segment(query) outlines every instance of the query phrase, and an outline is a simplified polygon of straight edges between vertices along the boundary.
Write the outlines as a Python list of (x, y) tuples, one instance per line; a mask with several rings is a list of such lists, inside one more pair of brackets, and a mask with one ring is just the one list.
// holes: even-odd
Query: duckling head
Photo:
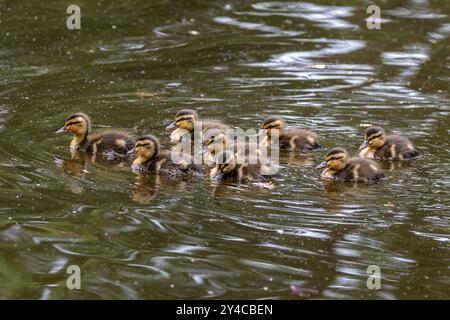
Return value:
[(211, 129), (206, 130), (203, 136), (203, 143), (206, 148), (210, 150), (214, 150), (218, 147), (225, 147), (225, 146), (227, 142), (227, 138), (226, 134), (223, 130), (214, 128), (209, 128)]
[(317, 166), (316, 169), (320, 169), (325, 168), (330, 171), (333, 172), (338, 172), (343, 170), (349, 157), (349, 154), (344, 148), (336, 147), (332, 149), (325, 155), (325, 161), (324, 161)]
[(381, 147), (385, 144), (386, 134), (384, 129), (380, 127), (374, 126), (367, 128), (365, 135), (365, 140), (363, 144), (359, 147), (359, 151), (369, 147), (371, 149), (377, 149)]
[(184, 129), (190, 132), (194, 130), (195, 123), (198, 119), (198, 114), (193, 110), (188, 109), (185, 109), (178, 111), (175, 117), (175, 121), (170, 124), (170, 125), (166, 127), (166, 130), (174, 129), (175, 128)]
[(160, 145), (159, 141), (155, 136), (151, 135), (146, 135), (140, 137), (136, 140), (134, 148), (129, 151), (128, 150), (128, 154), (136, 153), (140, 156), (135, 160), (138, 163), (142, 163), (152, 159), (160, 152)]
[(267, 135), (273, 135), (279, 133), (279, 134), (283, 134), (285, 130), (285, 122), (281, 117), (273, 116), (269, 116), (269, 117), (265, 119), (261, 125), (261, 128), (265, 130)]
[(57, 131), (56, 130), (56, 134), (66, 134), (70, 133), (74, 135), (74, 138), (70, 146), (75, 146), (79, 145), (84, 141), (85, 141), (88, 135), (90, 128), (90, 119), (86, 114), (82, 113), (75, 113), (66, 118), (64, 122), (64, 126)]
[(211, 170), (210, 175), (211, 179), (216, 180), (221, 180), (224, 174), (225, 174), (235, 169), (236, 165), (237, 165), (236, 160), (236, 158), (233, 152), (227, 150), (221, 152), (217, 154), (215, 161), (216, 164), (214, 168)]

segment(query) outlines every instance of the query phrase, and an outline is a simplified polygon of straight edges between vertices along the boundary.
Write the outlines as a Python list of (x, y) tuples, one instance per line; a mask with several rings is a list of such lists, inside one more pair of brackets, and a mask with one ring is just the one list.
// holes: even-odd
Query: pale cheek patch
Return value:
[(377, 173), (378, 169), (375, 165), (371, 164), (370, 167), (375, 173), (376, 171)]
[(312, 136), (307, 136), (306, 139), (308, 142), (308, 143), (313, 144), (314, 144), (315, 140)]

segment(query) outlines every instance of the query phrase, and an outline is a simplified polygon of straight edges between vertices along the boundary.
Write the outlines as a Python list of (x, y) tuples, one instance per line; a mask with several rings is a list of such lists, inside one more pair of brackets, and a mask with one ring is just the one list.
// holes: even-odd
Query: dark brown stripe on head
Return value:
[(144, 135), (146, 136), (142, 136), (136, 139), (135, 146), (136, 147), (141, 146), (145, 146), (151, 144), (155, 145), (156, 153), (160, 152), (159, 151), (160, 147), (159, 139), (152, 135)]
[(376, 135), (377, 134), (384, 134), (384, 129), (380, 127), (376, 126), (372, 126), (374, 127), (369, 127), (366, 131), (366, 140), (372, 136)]
[(276, 122), (283, 123), (284, 123), (284, 121), (281, 117), (275, 116), (269, 116), (269, 117), (265, 119), (261, 125), (262, 128), (270, 128), (271, 124)]
[(195, 118), (196, 120), (198, 119), (198, 115), (196, 111), (189, 109), (183, 109), (179, 111), (176, 114), (175, 118), (178, 118), (182, 116), (191, 116)]
[(326, 158), (328, 158), (328, 157), (340, 154), (344, 154), (345, 155), (349, 153), (343, 148), (339, 147), (334, 147), (336, 148), (332, 148), (326, 155)]
[(370, 136), (367, 138), (366, 139), (368, 142), (374, 139), (382, 136), (384, 134), (382, 133), (376, 133), (378, 134), (374, 134)]
[(180, 116), (182, 117), (177, 117), (176, 120), (176, 122), (179, 122), (188, 120), (192, 120), (194, 118), (191, 116)]
[(88, 116), (86, 114), (82, 113), (76, 113), (71, 115), (65, 119), (65, 122), (67, 122), (73, 119), (77, 118), (81, 118), (85, 119), (89, 124), (90, 121), (88, 120), (90, 120)]

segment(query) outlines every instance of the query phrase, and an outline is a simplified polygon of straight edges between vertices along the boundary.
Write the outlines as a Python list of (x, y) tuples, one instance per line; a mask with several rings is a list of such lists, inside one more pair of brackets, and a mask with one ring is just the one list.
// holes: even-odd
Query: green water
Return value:
[[(449, 22), (450, 6), (448, 1), (385, 1), (381, 3), (382, 30), (368, 30), (365, 23), (367, 1), (278, 2), (236, 1), (77, 1), (81, 9), (81, 30), (66, 29), (66, 1), (0, 1), (0, 298), (21, 299), (95, 298), (130, 299), (224, 298), (324, 299), (450, 299), (449, 156)], [(322, 153), (306, 155), (281, 154), (281, 177), (271, 189), (252, 184), (212, 183), (206, 178), (175, 179), (156, 175), (140, 176), (131, 172), (128, 164), (110, 163), (86, 157), (71, 161), (68, 137), (54, 136), (68, 114), (82, 110), (91, 116), (94, 129), (113, 127), (158, 136), (165, 148), (170, 148), (169, 135), (164, 129), (179, 108), (196, 109), (203, 118), (213, 118), (244, 129), (257, 128), (267, 114), (283, 115), (289, 126), (309, 127), (318, 133), (326, 147), (344, 146), (354, 153), (363, 140), (364, 123), (374, 123), (409, 137), (425, 157), (407, 165), (384, 163), (389, 179), (373, 186), (323, 183), (314, 167), (324, 158)], [(75, 264), (81, 268), (81, 290), (67, 290), (67, 267)], [(378, 265), (381, 270), (381, 290), (369, 290), (366, 285), (368, 265)], [(306, 294), (299, 296), (290, 288), (294, 285)]]

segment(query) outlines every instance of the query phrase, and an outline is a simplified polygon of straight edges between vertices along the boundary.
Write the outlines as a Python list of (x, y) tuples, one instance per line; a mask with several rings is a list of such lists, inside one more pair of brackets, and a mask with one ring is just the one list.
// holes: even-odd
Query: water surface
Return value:
[[(78, 1), (82, 13), (81, 31), (68, 31), (65, 25), (67, 2), (57, 1), (0, 1), (0, 298), (21, 299), (95, 298), (130, 299), (222, 298), (227, 299), (335, 299), (339, 298), (366, 299), (442, 299), (450, 297), (449, 158), (449, 1), (391, 1), (382, 3), (382, 30), (366, 29), (366, 1), (347, 1), (345, 6), (333, 1), (299, 2), (217, 1)], [(364, 124), (373, 123), (411, 138), (425, 157), (405, 165), (383, 163), (389, 179), (373, 186), (323, 183), (314, 168), (324, 155), (282, 154), (281, 177), (271, 189), (260, 185), (224, 183), (215, 186), (207, 179), (140, 176), (130, 172), (128, 164), (110, 163), (87, 157), (72, 159), (68, 150), (69, 138), (53, 135), (68, 114), (82, 110), (91, 116), (94, 129), (123, 128), (138, 134), (151, 133), (159, 137), (165, 148), (171, 147), (165, 127), (180, 108), (195, 108), (203, 118), (213, 118), (241, 128), (257, 128), (265, 115), (282, 115), (290, 126), (308, 127), (317, 132), (326, 146), (344, 146), (354, 153), (363, 140)], [(67, 290), (67, 266), (78, 265), (82, 271), (82, 290)], [(367, 290), (367, 266), (378, 265), (382, 273), (382, 290)]]

